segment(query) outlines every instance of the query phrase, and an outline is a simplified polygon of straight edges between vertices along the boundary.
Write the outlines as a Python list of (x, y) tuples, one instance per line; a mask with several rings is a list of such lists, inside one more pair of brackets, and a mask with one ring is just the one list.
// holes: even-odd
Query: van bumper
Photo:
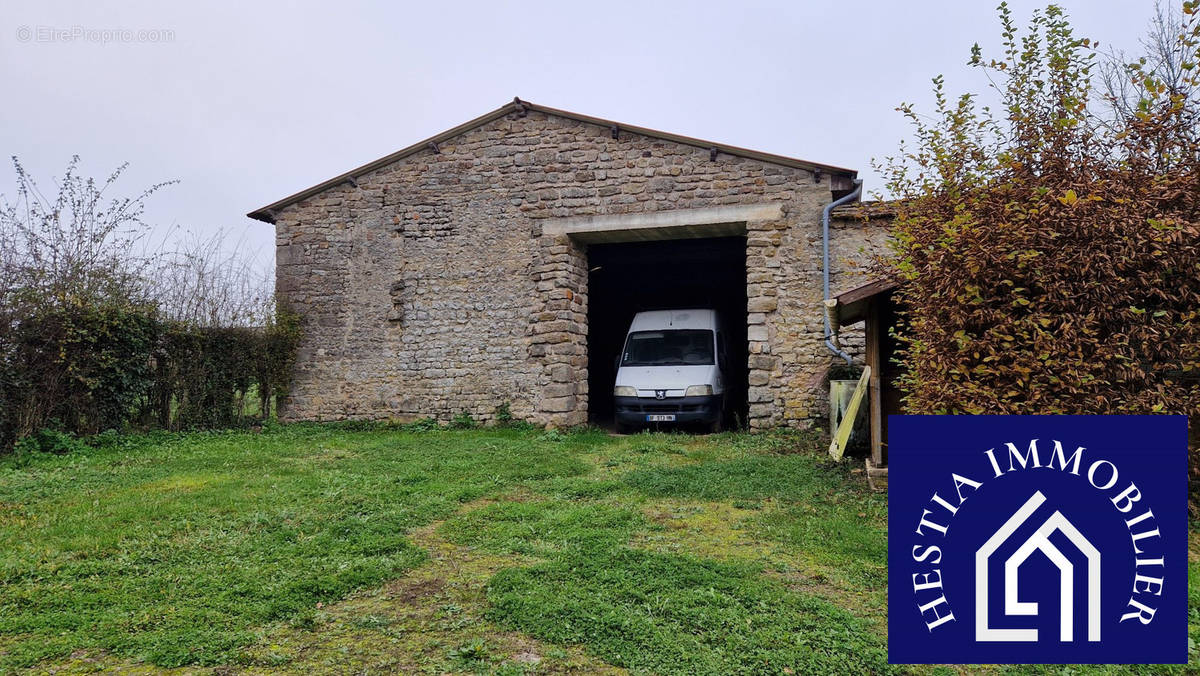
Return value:
[(614, 397), (615, 417), (618, 424), (633, 426), (647, 424), (646, 416), (666, 414), (675, 416), (675, 423), (711, 423), (718, 420), (723, 404), (723, 394), (716, 395), (666, 398), (661, 400), (647, 397)]

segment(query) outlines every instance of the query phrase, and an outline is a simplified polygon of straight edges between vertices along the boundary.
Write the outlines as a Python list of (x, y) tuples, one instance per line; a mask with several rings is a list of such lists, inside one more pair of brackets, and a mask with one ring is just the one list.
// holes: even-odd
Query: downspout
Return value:
[(854, 188), (850, 193), (826, 205), (822, 213), (823, 295), (824, 302), (823, 306), (824, 332), (825, 346), (834, 354), (844, 359), (848, 365), (854, 364), (851, 356), (837, 346), (834, 342), (834, 332), (830, 318), (829, 303), (831, 299), (830, 280), (830, 248), (829, 225), (832, 210), (842, 205), (858, 199), (861, 195), (863, 183), (862, 179), (854, 179)]

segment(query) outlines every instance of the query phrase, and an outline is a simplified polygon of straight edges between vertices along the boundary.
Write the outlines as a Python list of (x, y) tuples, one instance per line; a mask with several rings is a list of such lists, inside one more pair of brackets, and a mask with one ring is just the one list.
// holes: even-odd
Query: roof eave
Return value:
[(527, 109), (605, 127), (616, 127), (620, 130), (636, 134), (669, 141), (704, 149), (716, 148), (718, 152), (806, 170), (842, 175), (851, 178), (857, 177), (857, 171), (843, 167), (807, 161), (795, 158), (773, 154), (671, 133), (649, 128), (641, 127), (553, 108), (528, 102), (523, 102)]
[(464, 132), (492, 121), (517, 110), (517, 102), (514, 101), (488, 113), (397, 151), (351, 170), (270, 204), (247, 214), (251, 218), (273, 224), (275, 220), (275, 214), (283, 208), (343, 183), (348, 182), (356, 177), (392, 163), (428, 147), (430, 143), (439, 144)]

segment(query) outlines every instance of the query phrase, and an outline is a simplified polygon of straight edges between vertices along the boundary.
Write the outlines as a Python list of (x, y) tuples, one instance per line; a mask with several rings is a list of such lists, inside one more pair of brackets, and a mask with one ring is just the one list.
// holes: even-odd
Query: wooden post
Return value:
[(881, 351), (878, 301), (873, 299), (868, 303), (865, 320), (866, 363), (870, 370), (868, 393), (869, 400), (870, 442), (871, 459), (876, 468), (883, 466), (882, 449), (882, 424)]

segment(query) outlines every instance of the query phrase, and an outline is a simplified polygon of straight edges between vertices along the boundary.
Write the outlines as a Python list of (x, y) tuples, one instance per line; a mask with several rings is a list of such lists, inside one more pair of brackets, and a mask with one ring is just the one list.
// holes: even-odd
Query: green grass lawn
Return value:
[[(815, 434), (685, 436), (656, 434), (614, 437), (598, 431), (563, 433), (508, 429), (433, 431), (294, 425), (266, 431), (133, 436), (72, 455), (0, 459), (0, 671), (190, 666), (253, 671), (560, 673), (886, 673), (886, 497), (869, 491), (855, 464), (834, 465), (823, 456)], [(1197, 570), (1192, 566), (1193, 638), (1196, 624)]]

